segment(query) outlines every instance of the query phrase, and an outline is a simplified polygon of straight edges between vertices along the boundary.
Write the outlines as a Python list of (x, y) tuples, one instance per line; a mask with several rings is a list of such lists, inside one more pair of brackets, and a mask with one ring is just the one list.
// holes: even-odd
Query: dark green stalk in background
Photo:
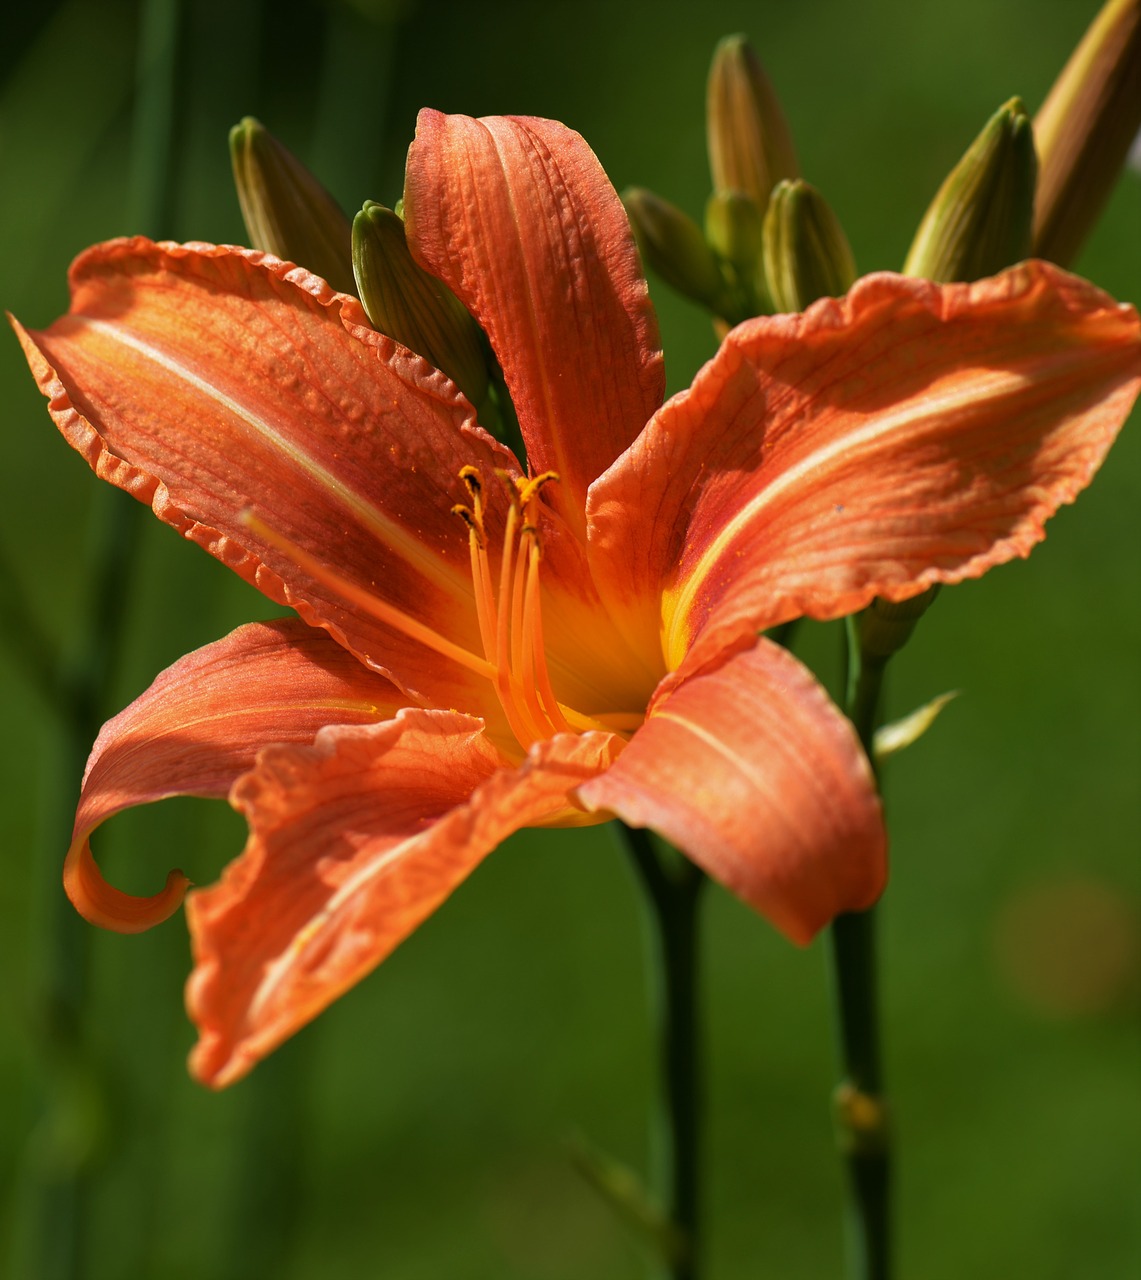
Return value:
[(697, 960), (698, 909), (705, 873), (675, 851), (655, 841), (647, 831), (618, 825), (641, 885), (648, 939), (651, 1016), (657, 1051), (660, 1090), (652, 1115), (653, 1188), (666, 1215), (658, 1274), (664, 1280), (698, 1280), (700, 1259), (699, 1186), (701, 1113), (701, 1079)]
[[(61, 856), (68, 845), (76, 790), (88, 753), (109, 708), (104, 705), (126, 616), (141, 508), (124, 495), (102, 488), (95, 494), (86, 573), (88, 596), (73, 631), (75, 648), (62, 659), (54, 681), (34, 667), (37, 683), (56, 690), (59, 727), (40, 870), (43, 950), (40, 960), (43, 1018), (41, 1030), (45, 1070), (44, 1111), (29, 1155), (28, 1186), (32, 1206), (21, 1266), (41, 1280), (80, 1280), (90, 1272), (86, 1240), (90, 1221), (91, 1175), (107, 1120), (104, 1092), (84, 1029), (91, 930), (64, 900), (60, 887)], [(133, 228), (154, 235), (165, 225), (169, 199), (174, 87), (180, 0), (144, 0), (137, 63), (130, 216)]]
[[(874, 910), (838, 916), (831, 926), (829, 955), (841, 1075), (834, 1097), (837, 1142), (845, 1163), (848, 1188), (847, 1223), (850, 1280), (888, 1280), (891, 1275), (890, 1141), (882, 1078), (876, 957), (876, 922)], [(873, 744), (886, 659), (868, 656), (861, 648), (854, 618), (847, 619), (847, 671), (844, 710), (853, 723), (869, 761), (874, 760)]]

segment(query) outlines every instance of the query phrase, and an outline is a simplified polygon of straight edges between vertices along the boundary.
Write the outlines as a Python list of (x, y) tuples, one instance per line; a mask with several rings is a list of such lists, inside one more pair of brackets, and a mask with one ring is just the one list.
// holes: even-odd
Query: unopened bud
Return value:
[(644, 188), (629, 188), (622, 198), (644, 260), (665, 281), (684, 295), (707, 306), (714, 307), (725, 286), (719, 266), (698, 225), (679, 208)]
[(764, 279), (763, 260), (763, 213), (753, 198), (737, 191), (720, 191), (712, 194), (707, 203), (705, 214), (705, 230), (707, 242), (722, 261), (732, 301), (721, 313), (732, 323), (770, 311), (771, 307)]
[(975, 280), (993, 274), (1029, 256), (1037, 166), (1031, 123), (1019, 98), (1012, 98), (989, 119), (986, 125), (944, 181), (921, 222), (903, 268), (905, 274), (942, 282)]
[(447, 286), (416, 264), (407, 245), (404, 222), (393, 210), (368, 201), (352, 223), (352, 260), (359, 296), (374, 327), (420, 355), (449, 376), (478, 410), (487, 395), (489, 376), (478, 324)]
[(1107, 0), (1064, 68), (1033, 122), (1040, 167), (1033, 239), (1035, 255), (1066, 265), (1074, 259), (1110, 194), (1141, 124), (1141, 0)]
[(707, 87), (707, 141), (714, 191), (738, 191), (752, 197), (762, 211), (767, 207), (771, 191), (779, 181), (800, 175), (790, 131), (775, 91), (755, 52), (742, 34), (721, 39), (713, 57)]
[(848, 291), (856, 277), (854, 258), (846, 236), (834, 212), (816, 189), (801, 179), (790, 182), (782, 182), (775, 188), (764, 220), (763, 247), (765, 275), (773, 304), (778, 311), (801, 311), (818, 298), (840, 296)]
[(331, 195), (306, 167), (254, 118), (247, 117), (230, 131), (230, 148), (235, 185), (251, 246), (295, 263), (324, 278), (335, 290), (354, 293), (350, 222)]
[(857, 617), (857, 632), (861, 654), (866, 658), (886, 660), (906, 644), (919, 620), (931, 605), (939, 592), (937, 584), (919, 594), (901, 602), (891, 602), (877, 597)]

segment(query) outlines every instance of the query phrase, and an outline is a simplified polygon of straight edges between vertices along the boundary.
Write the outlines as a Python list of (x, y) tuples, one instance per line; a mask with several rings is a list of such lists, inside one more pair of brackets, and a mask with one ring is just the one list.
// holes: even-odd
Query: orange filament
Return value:
[(339, 573), (247, 510), (241, 518), (247, 528), (342, 601), (492, 683), (512, 732), (523, 749), (561, 733), (594, 731), (627, 733), (637, 728), (645, 718), (642, 713), (602, 713), (591, 717), (560, 703), (553, 690), (545, 650), (542, 620), (540, 574), (542, 547), (538, 524), (538, 496), (544, 484), (559, 478), (553, 471), (526, 480), (497, 469), (496, 473), (509, 499), (497, 576), (493, 571), (486, 528), (483, 482), (476, 468), (466, 465), (459, 473), (470, 495), (470, 505), (458, 504), (451, 509), (467, 525), (474, 596), (483, 657), (475, 654)]
[(494, 684), (512, 731), (523, 748), (562, 732), (609, 728), (605, 723), (562, 706), (553, 692), (545, 652), (541, 613), (540, 572), (542, 548), (538, 526), (538, 495), (544, 484), (558, 479), (556, 472), (547, 472), (530, 479), (515, 478), (504, 472), (496, 472), (509, 498), (497, 584), (492, 573), (484, 517), (485, 505), (481, 478), (474, 468), (466, 467), (460, 472), (471, 497), (471, 505), (453, 509), (467, 524), (480, 632), (487, 660), (495, 669)]

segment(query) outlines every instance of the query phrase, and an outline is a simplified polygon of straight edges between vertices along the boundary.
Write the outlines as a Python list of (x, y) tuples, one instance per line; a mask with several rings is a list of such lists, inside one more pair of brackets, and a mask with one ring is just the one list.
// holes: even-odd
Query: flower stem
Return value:
[(661, 1087), (652, 1115), (652, 1148), (654, 1187), (663, 1204), (667, 1229), (661, 1248), (662, 1262), (656, 1274), (663, 1280), (697, 1280), (699, 1264), (699, 1158), (701, 1118), (697, 972), (698, 908), (705, 877), (701, 870), (668, 847), (659, 846), (647, 831), (618, 825), (643, 889), (650, 955), (651, 1007), (656, 1038)]
[[(890, 1140), (882, 1080), (876, 962), (876, 924), (874, 910), (841, 915), (832, 923), (829, 952), (841, 1078), (833, 1096), (838, 1147), (846, 1166), (847, 1188), (848, 1280), (889, 1280), (891, 1273), (890, 1209)], [(886, 660), (861, 652), (853, 618), (848, 620), (847, 681), (844, 706), (871, 761), (873, 743)]]

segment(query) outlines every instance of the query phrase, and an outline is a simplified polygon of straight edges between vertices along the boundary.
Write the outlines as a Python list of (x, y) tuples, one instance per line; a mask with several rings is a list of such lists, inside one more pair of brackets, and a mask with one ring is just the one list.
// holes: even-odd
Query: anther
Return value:
[(536, 497), (543, 486), (552, 481), (558, 482), (560, 478), (558, 473), (554, 471), (547, 471), (527, 481), (520, 486), (519, 495), (520, 504), (525, 507)]
[(459, 471), (459, 476), (463, 481), (474, 498), (479, 495), (482, 489), (482, 482), (477, 468), (471, 465), (466, 465)]

